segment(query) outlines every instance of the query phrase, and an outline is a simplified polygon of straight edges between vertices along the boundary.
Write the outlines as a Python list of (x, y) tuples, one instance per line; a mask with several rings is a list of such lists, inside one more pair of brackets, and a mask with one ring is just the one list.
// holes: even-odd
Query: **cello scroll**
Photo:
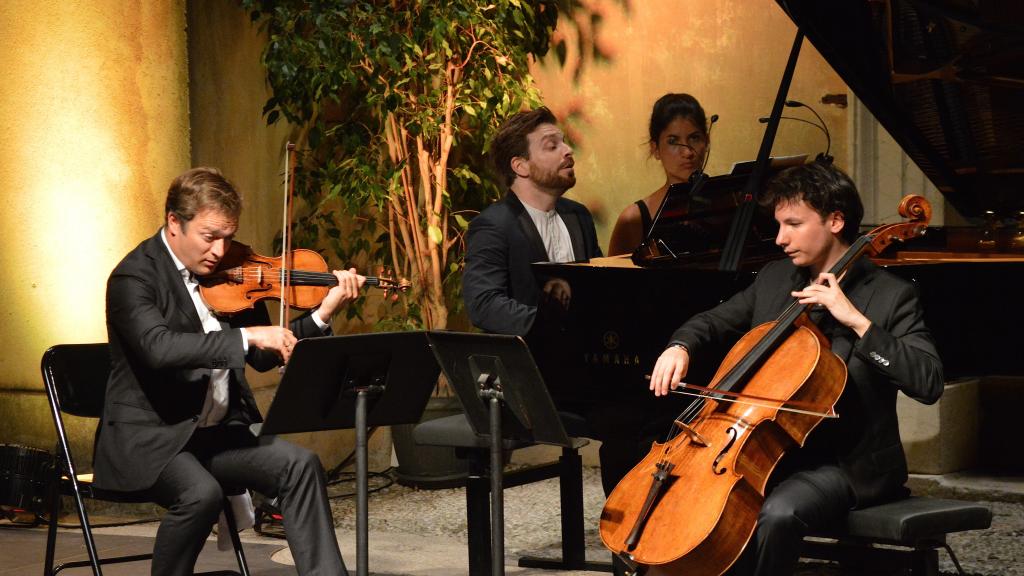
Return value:
[(930, 203), (925, 197), (918, 195), (907, 195), (901, 201), (898, 207), (898, 213), (908, 221), (879, 226), (866, 235), (869, 245), (865, 250), (869, 255), (874, 256), (879, 254), (895, 241), (904, 241), (924, 235), (931, 220), (932, 210)]

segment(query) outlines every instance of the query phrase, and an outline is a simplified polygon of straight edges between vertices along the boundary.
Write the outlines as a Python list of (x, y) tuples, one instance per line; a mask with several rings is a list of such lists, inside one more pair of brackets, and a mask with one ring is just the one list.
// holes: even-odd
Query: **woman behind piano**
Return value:
[(631, 204), (619, 215), (610, 240), (608, 254), (615, 255), (633, 252), (643, 241), (652, 223), (652, 216), (661, 204), (669, 187), (674, 184), (688, 181), (692, 173), (702, 168), (708, 146), (708, 127), (705, 113), (699, 102), (691, 95), (683, 93), (669, 93), (658, 99), (653, 108), (649, 124), (649, 138), (650, 155), (660, 161), (666, 176), (665, 184), (648, 196)]

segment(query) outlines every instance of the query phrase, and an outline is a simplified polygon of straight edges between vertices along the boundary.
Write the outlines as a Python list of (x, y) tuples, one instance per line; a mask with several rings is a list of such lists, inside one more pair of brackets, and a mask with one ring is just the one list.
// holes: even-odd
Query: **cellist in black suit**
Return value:
[(254, 437), (248, 425), (262, 420), (243, 371), (247, 363), (262, 372), (287, 361), (298, 338), (329, 334), (332, 315), (357, 297), (364, 279), (353, 271), (334, 271), (340, 284), (330, 290), (318, 309), (293, 321), (289, 327), (271, 326), (266, 308), (260, 303), (252, 310), (226, 318), (216, 318), (201, 300), (196, 277), (210, 273), (225, 254), (236, 231), (242, 206), (238, 192), (216, 169), (196, 168), (183, 173), (170, 185), (165, 206), (166, 225), (130, 252), (117, 266), (108, 279), (106, 315), (112, 362), (94, 460), (96, 486), (106, 489), (147, 492), (153, 500), (168, 509), (158, 529), (152, 565), (152, 575), (192, 575), (195, 561), (222, 508), (222, 485), (253, 489), (279, 499), (289, 543), (299, 574), (333, 576), (347, 574), (337, 546), (321, 463), (314, 453), (276, 437)]
[(763, 202), (773, 209), (780, 228), (776, 240), (788, 258), (765, 266), (751, 286), (710, 311), (694, 316), (675, 332), (656, 364), (650, 386), (656, 395), (667, 395), (686, 375), (691, 358), (698, 358), (708, 343), (734, 341), (753, 327), (775, 319), (795, 299), (813, 306), (810, 317), (830, 340), (833, 352), (848, 364), (848, 381), (835, 409), (841, 418), (824, 421), (810, 436), (803, 448), (786, 454), (773, 473), (753, 538), (730, 573), (775, 576), (792, 573), (798, 560), (800, 543), (805, 534), (844, 523), (848, 511), (906, 495), (907, 468), (897, 423), (896, 396), (899, 391), (927, 405), (936, 402), (943, 390), (942, 366), (924, 319), (914, 286), (861, 258), (841, 280), (827, 272), (857, 237), (863, 208), (853, 182), (838, 168), (816, 162), (782, 171), (770, 184)]

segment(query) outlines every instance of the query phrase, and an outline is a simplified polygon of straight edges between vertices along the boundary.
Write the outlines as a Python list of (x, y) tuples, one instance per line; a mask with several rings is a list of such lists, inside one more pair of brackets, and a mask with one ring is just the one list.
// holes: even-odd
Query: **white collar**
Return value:
[(530, 205), (525, 202), (522, 202), (523, 206), (527, 209), (528, 213), (535, 219), (540, 218), (546, 218), (550, 219), (557, 215), (557, 211), (554, 207), (551, 211), (544, 211), (534, 207)]
[(166, 227), (162, 227), (160, 232), (162, 241), (173, 261), (179, 273), (184, 279), (188, 280), (192, 277), (191, 273), (175, 254), (169, 245), (166, 236)]

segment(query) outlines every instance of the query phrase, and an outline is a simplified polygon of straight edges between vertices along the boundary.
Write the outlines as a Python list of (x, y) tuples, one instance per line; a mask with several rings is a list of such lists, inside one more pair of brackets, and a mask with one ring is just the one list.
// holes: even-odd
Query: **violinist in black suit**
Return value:
[(190, 575), (205, 540), (222, 509), (223, 487), (253, 488), (280, 501), (289, 544), (300, 575), (347, 575), (336, 541), (322, 465), (315, 453), (275, 437), (255, 437), (248, 425), (262, 421), (244, 372), (246, 362), (262, 372), (287, 361), (298, 338), (325, 335), (333, 314), (356, 298), (364, 279), (353, 271), (334, 271), (340, 284), (330, 290), (318, 309), (292, 322), (289, 328), (271, 326), (266, 308), (259, 303), (254, 310), (219, 319), (203, 304), (196, 278), (212, 272), (225, 254), (236, 231), (242, 204), (236, 189), (215, 169), (197, 168), (179, 175), (170, 186), (165, 204), (166, 225), (130, 252), (116, 267), (108, 280), (106, 314), (112, 363), (94, 461), (96, 486), (121, 491), (144, 491), (167, 510), (158, 529), (152, 565), (153, 575)]
[(691, 358), (698, 359), (709, 343), (734, 341), (755, 326), (777, 318), (794, 299), (812, 306), (810, 317), (830, 340), (833, 351), (848, 364), (848, 380), (835, 409), (841, 418), (824, 421), (810, 436), (803, 448), (788, 453), (773, 472), (754, 536), (730, 574), (782, 575), (791, 573), (798, 562), (800, 542), (805, 534), (843, 523), (849, 510), (904, 496), (907, 469), (897, 423), (896, 396), (899, 391), (927, 405), (936, 402), (943, 390), (943, 369), (924, 319), (914, 286), (861, 258), (840, 280), (828, 272), (857, 237), (863, 209), (853, 181), (836, 167), (815, 162), (783, 171), (771, 183), (763, 202), (773, 209), (780, 228), (776, 240), (788, 258), (765, 266), (748, 288), (711, 310), (693, 317), (675, 332), (656, 364), (650, 386), (656, 395), (665, 395), (685, 378)]

